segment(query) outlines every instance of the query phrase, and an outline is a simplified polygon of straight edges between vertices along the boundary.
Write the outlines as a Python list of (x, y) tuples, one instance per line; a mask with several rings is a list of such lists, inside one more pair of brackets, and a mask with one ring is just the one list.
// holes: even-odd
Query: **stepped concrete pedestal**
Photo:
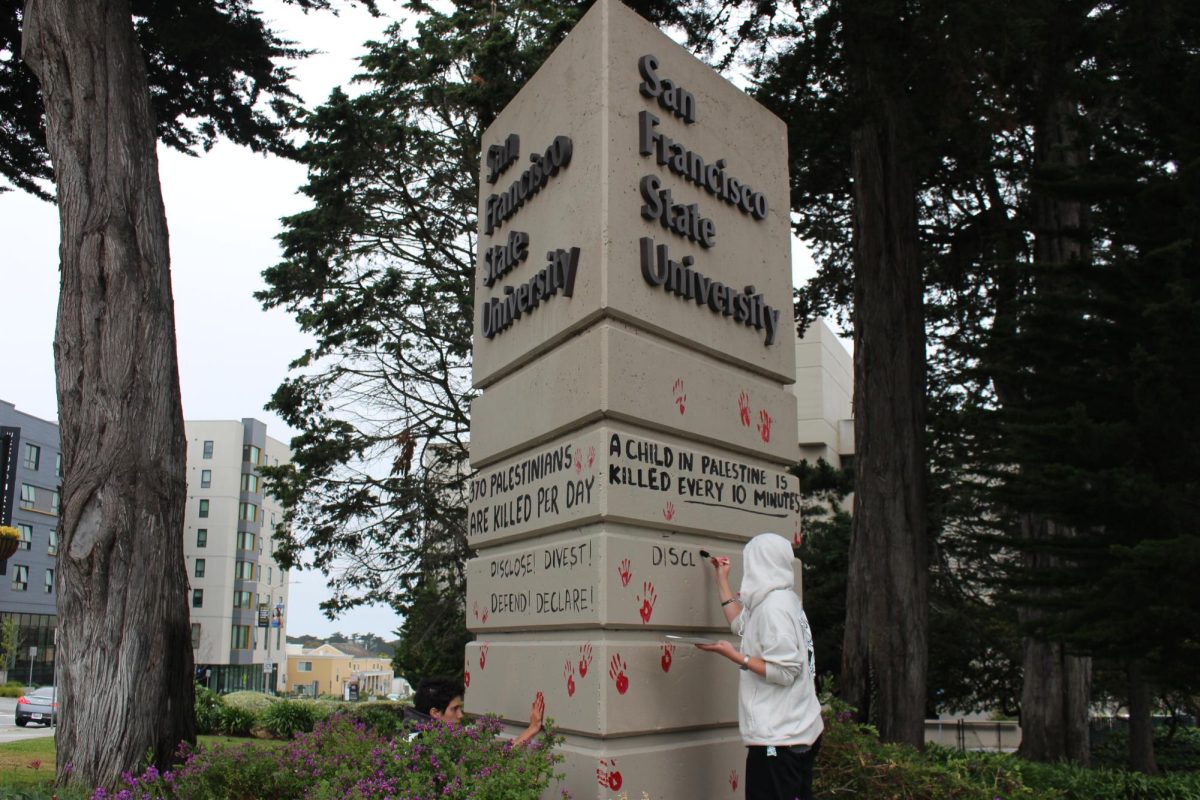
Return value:
[(737, 731), (737, 669), (729, 661), (665, 639), (669, 633), (731, 638), (702, 551), (731, 557), (738, 585), (742, 543), (765, 530), (791, 536), (800, 526), (798, 486), (786, 468), (798, 460), (794, 365), (786, 137), (784, 124), (619, 2), (599, 0), (483, 136), (473, 382), (482, 393), (472, 406), (470, 542), (479, 554), (468, 564), (467, 623), (477, 639), (465, 650), (466, 708), (524, 726), (537, 691), (566, 741), (563, 785), (576, 798), (712, 798), (742, 796), (745, 753)]

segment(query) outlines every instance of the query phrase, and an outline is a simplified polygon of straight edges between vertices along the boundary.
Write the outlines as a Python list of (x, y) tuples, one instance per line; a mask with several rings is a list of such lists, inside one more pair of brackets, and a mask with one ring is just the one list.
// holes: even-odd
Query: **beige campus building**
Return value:
[(185, 515), (184, 552), (190, 587), (191, 634), (197, 681), (220, 693), (239, 690), (276, 691), (287, 685), (286, 632), (288, 577), (274, 559), (275, 545), (273, 534), (284, 518), (279, 502), (265, 492), (260, 468), (287, 463), (292, 455), (285, 444), (266, 435), (266, 424), (249, 418), (238, 421), (186, 421), (188, 502)]
[(357, 686), (358, 698), (383, 697), (392, 691), (393, 672), (390, 658), (385, 655), (373, 654), (360, 646), (349, 643), (335, 643), (309, 649), (298, 645), (287, 645), (287, 674), (290, 678), (285, 690), (291, 694), (300, 694), (312, 697), (323, 695), (344, 696), (349, 685)]

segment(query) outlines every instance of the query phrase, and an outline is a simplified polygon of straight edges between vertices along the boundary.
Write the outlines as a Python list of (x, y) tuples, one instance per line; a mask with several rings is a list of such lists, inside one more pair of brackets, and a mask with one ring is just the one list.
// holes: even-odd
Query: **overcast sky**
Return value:
[[(159, 147), (160, 173), (169, 226), (181, 387), (185, 419), (238, 419), (252, 416), (266, 422), (270, 436), (287, 442), (294, 432), (262, 407), (287, 374), (287, 363), (301, 353), (307, 342), (287, 313), (277, 310), (265, 313), (251, 295), (263, 286), (261, 271), (279, 260), (279, 218), (306, 208), (307, 202), (297, 191), (305, 177), (302, 166), (222, 142), (198, 159)], [(57, 419), (52, 347), (58, 289), (58, 221), (55, 207), (13, 190), (0, 196), (0, 281), (5, 335), (0, 340), (0, 354), (5, 366), (0, 398), (15, 404), (20, 411), (51, 420)], [(264, 0), (257, 5), (275, 29), (302, 46), (323, 51), (295, 65), (296, 89), (310, 108), (324, 99), (335, 85), (348, 85), (365, 40), (380, 37), (388, 22), (351, 7), (335, 17), (327, 13), (303, 14), (277, 0)], [(289, 596), (288, 635), (369, 632), (390, 640), (401, 621), (389, 608), (372, 608), (349, 612), (331, 623), (318, 611), (318, 603), (330, 594), (320, 573), (294, 571)], [(799, 246), (794, 254), (796, 280), (806, 279), (813, 269)], [(404, 15), (399, 0), (379, 0), (384, 14)]]

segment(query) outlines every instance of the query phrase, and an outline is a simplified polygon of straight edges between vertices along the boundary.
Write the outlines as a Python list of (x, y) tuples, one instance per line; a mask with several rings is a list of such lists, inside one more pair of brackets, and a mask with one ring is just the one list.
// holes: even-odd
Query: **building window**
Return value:
[(309, 661), (298, 661), (298, 672), (312, 672), (313, 668), (313, 662)]
[(33, 509), (36, 504), (36, 496), (37, 492), (36, 487), (28, 484), (22, 484), (21, 489), (20, 503), (19, 504), (22, 509)]
[(20, 535), (20, 541), (18, 549), (27, 550), (31, 550), (33, 531), (32, 526), (27, 524), (18, 523), (17, 525)]
[(241, 591), (235, 590), (233, 593), (233, 607), (239, 609), (252, 609), (252, 593), (248, 591)]
[(243, 461), (257, 465), (260, 461), (261, 455), (261, 450), (257, 446), (251, 445), (244, 445), (243, 452)]
[(209, 469), (205, 469), (201, 471), (201, 477), (200, 484), (201, 488), (211, 488), (212, 471)]
[(235, 578), (242, 580), (254, 580), (254, 563), (246, 561), (237, 561), (235, 567)]
[(251, 493), (258, 493), (260, 485), (260, 477), (250, 473), (243, 473), (241, 477), (241, 491)]
[(55, 471), (56, 477), (61, 478), (63, 473), (62, 472), (62, 457), (61, 453), (56, 453), (55, 462)]
[(270, 585), (272, 581), (272, 569), (269, 565), (267, 571), (268, 575), (267, 580), (268, 585)]
[(255, 534), (248, 532), (239, 532), (237, 536), (238, 549), (248, 551), (253, 551), (255, 548)]
[(231, 633), (231, 649), (238, 650), (250, 649), (251, 645), (251, 627), (248, 625), (233, 625)]
[(204, 589), (194, 589), (192, 599), (192, 608), (203, 608), (203, 599)]
[(51, 491), (51, 513), (57, 515), (60, 513), (60, 495), (58, 491)]
[(199, 502), (199, 514), (198, 514), (200, 518), (207, 518), (209, 515), (209, 499), (201, 499)]
[(244, 521), (253, 522), (257, 520), (258, 507), (254, 504), (244, 502), (239, 504), (239, 518)]
[(202, 558), (198, 558), (195, 562), (194, 573), (194, 577), (198, 578), (202, 578), (205, 576), (206, 564), (206, 560)]
[(50, 555), (57, 555), (58, 544), (57, 529), (50, 529), (49, 533), (47, 553)]
[(12, 591), (27, 591), (28, 577), (28, 567), (24, 565), (15, 565), (13, 569)]
[(203, 440), (203, 453), (202, 457), (205, 459), (211, 459), (213, 455), (214, 444), (213, 440)]
[(191, 623), (191, 645), (193, 649), (198, 649), (200, 645), (201, 627), (200, 623)]
[(27, 469), (35, 471), (39, 469), (40, 461), (40, 447), (30, 443), (25, 443), (23, 465)]
[(50, 594), (54, 591), (54, 569), (45, 569), (45, 580), (44, 589), (45, 593)]
[(207, 544), (208, 533), (208, 529), (197, 529), (196, 540), (196, 548), (206, 548)]

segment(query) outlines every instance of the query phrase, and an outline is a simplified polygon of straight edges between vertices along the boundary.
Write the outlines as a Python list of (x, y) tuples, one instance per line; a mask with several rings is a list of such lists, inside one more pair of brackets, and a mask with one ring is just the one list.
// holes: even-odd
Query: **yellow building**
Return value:
[(356, 685), (358, 697), (364, 699), (374, 696), (384, 697), (391, 691), (393, 674), (390, 658), (386, 655), (372, 654), (360, 646), (348, 643), (324, 644), (310, 649), (291, 644), (287, 645), (288, 675), (287, 693), (311, 696), (326, 694), (344, 698), (347, 687)]

